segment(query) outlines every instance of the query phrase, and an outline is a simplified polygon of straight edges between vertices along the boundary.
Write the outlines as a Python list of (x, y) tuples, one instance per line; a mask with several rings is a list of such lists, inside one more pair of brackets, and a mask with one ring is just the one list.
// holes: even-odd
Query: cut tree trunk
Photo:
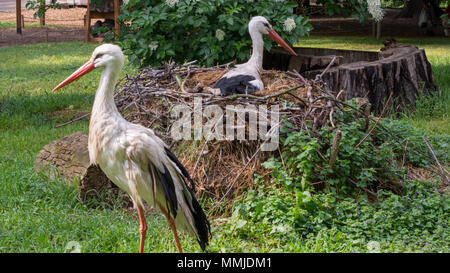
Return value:
[(322, 73), (334, 57), (336, 57), (332, 67), (321, 78), (331, 91), (337, 93), (344, 89), (344, 99), (351, 99), (357, 97), (369, 99), (373, 110), (379, 114), (383, 108), (384, 104), (392, 91), (392, 98), (399, 110), (403, 108), (409, 109), (415, 105), (417, 95), (424, 94), (430, 94), (437, 88), (434, 82), (431, 66), (428, 61), (424, 50), (411, 45), (397, 44), (394, 39), (385, 41), (385, 47), (379, 53), (375, 52), (310, 48), (295, 48), (298, 55), (293, 56), (277, 48), (264, 54), (263, 69), (290, 70), (296, 70), (307, 78), (314, 79), (317, 75)]
[[(378, 113), (383, 109), (384, 103), (392, 93), (393, 100), (398, 110), (405, 109), (415, 105), (417, 96), (430, 94), (437, 88), (434, 82), (431, 66), (426, 57), (424, 50), (413, 46), (394, 43), (386, 47), (379, 53), (380, 59), (372, 62), (365, 62), (365, 61), (350, 63), (331, 68), (323, 75), (322, 79), (335, 93), (344, 90), (344, 99), (349, 99), (357, 97), (368, 98), (374, 110)], [(306, 72), (307, 77), (311, 78), (317, 75), (319, 71)]]
[(81, 201), (90, 204), (94, 204), (98, 201), (109, 204), (113, 204), (118, 195), (122, 200), (122, 206), (127, 207), (132, 206), (132, 202), (128, 195), (121, 191), (111, 182), (97, 165), (90, 165), (88, 149), (88, 136), (80, 132), (77, 132), (54, 141), (47, 145), (39, 152), (34, 165), (35, 171), (46, 173), (51, 178), (61, 177), (63, 181), (69, 185), (74, 186), (80, 183), (79, 188), (79, 197)]

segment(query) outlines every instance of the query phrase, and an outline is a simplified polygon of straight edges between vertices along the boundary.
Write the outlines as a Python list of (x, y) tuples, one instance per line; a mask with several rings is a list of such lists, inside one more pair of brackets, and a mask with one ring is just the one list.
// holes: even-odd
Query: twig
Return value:
[(406, 156), (407, 148), (409, 140), (409, 136), (406, 141), (406, 143), (404, 147), (404, 150), (402, 159), (402, 163), (401, 167), (403, 167), (405, 165), (406, 161)]
[(70, 124), (84, 119), (90, 116), (91, 113), (88, 113), (79, 117), (64, 123), (56, 125), (55, 126), (54, 128), (59, 128)]
[(339, 127), (338, 127), (333, 138), (333, 141), (331, 149), (330, 154), (329, 164), (332, 169), (334, 167), (337, 156), (339, 150), (339, 146), (342, 134), (342, 133)]
[[(321, 74), (316, 75), (315, 80), (317, 82), (322, 80), (322, 77), (329, 69), (331, 67), (338, 56), (335, 56), (334, 56), (328, 65), (321, 73)], [(340, 56), (338, 57), (342, 58), (342, 56)]]
[(379, 121), (381, 120), (385, 110), (386, 109), (389, 102), (393, 94), (393, 92), (391, 92), (389, 97), (380, 115), (376, 121), (374, 125), (369, 131), (363, 139), (354, 147), (355, 149), (359, 147), (370, 135), (372, 132), (376, 127)]
[(442, 175), (447, 181), (447, 183), (450, 183), (450, 178), (446, 175), (449, 174), (448, 171), (445, 170), (440, 163), (430, 145), (427, 140), (425, 136), (422, 136), (422, 138), (430, 151), (432, 153), (433, 157), (436, 162), (438, 166), (441, 171)]

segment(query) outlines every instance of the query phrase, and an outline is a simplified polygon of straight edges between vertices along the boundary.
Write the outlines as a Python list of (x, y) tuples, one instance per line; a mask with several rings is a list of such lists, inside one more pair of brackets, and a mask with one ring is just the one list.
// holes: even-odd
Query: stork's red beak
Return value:
[(269, 29), (268, 36), (270, 37), (277, 43), (285, 49), (292, 54), (296, 56), (297, 55), (295, 51), (285, 42), (277, 32), (272, 29), (270, 31)]
[(66, 85), (80, 78), (81, 77), (94, 69), (95, 69), (95, 63), (91, 61), (88, 61), (74, 72), (73, 74), (68, 77), (54, 88), (52, 91), (54, 91), (61, 88)]

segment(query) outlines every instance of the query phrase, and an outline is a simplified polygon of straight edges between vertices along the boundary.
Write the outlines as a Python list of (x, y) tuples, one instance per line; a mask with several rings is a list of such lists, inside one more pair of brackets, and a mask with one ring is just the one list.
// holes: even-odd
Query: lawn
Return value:
[[(16, 26), (17, 26), (15, 21), (0, 21), (0, 29), (3, 28), (16, 28)], [(39, 22), (33, 22), (31, 23), (25, 23), (24, 27), (27, 28), (37, 27), (41, 27)], [(65, 26), (61, 25), (55, 24), (49, 24), (44, 26), (46, 27), (61, 28)]]
[[(88, 59), (95, 45), (75, 42), (71, 43), (53, 43), (11, 47), (0, 49), (0, 59), (4, 60), (0, 66), (0, 252), (65, 252), (68, 242), (75, 241), (80, 244), (82, 252), (137, 252), (139, 245), (138, 223), (136, 213), (115, 207), (108, 207), (92, 209), (80, 203), (77, 197), (77, 190), (65, 185), (58, 179), (53, 180), (33, 172), (33, 164), (39, 150), (51, 141), (77, 131), (88, 133), (88, 121), (81, 121), (55, 130), (54, 124), (90, 111), (100, 72), (95, 71), (54, 94), (51, 89)], [(352, 237), (332, 229), (305, 237), (293, 236), (278, 236), (272, 232), (256, 229), (253, 234), (243, 228), (246, 223), (232, 218), (212, 218), (213, 238), (208, 250), (212, 252), (365, 252), (368, 239), (356, 240)], [(402, 120), (413, 124), (431, 134), (450, 134), (449, 118), (450, 76), (450, 45), (446, 39), (432, 38), (423, 41), (416, 39), (400, 39), (400, 42), (413, 43), (425, 48), (433, 69), (436, 83), (442, 88), (434, 98), (422, 98), (415, 113), (405, 114)], [(439, 251), (448, 252), (449, 238), (447, 233), (442, 231), (433, 235), (419, 232), (410, 236), (411, 242), (394, 239), (382, 241), (382, 251), (402, 252), (407, 251)], [(176, 252), (172, 234), (162, 215), (152, 214), (147, 216), (149, 229), (146, 244), (146, 252)], [(325, 38), (310, 37), (300, 42), (301, 46), (333, 47), (350, 49), (377, 50), (381, 42), (372, 39), (347, 37)], [(183, 235), (180, 241), (186, 252), (197, 252), (201, 249), (192, 238)], [(445, 221), (438, 226), (448, 225), (448, 197), (446, 209), (435, 214)], [(411, 197), (424, 207), (429, 206), (432, 202), (425, 203), (411, 192)], [(432, 193), (430, 200), (437, 201), (444, 197)], [(126, 65), (124, 73), (133, 73), (133, 68)], [(426, 189), (422, 190), (426, 193), (431, 193)], [(428, 213), (423, 217), (431, 217)]]

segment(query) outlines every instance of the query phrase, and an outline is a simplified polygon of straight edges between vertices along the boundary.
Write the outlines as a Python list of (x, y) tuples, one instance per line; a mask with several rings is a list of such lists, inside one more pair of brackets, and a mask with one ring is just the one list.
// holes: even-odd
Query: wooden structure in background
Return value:
[(21, 6), (21, 0), (16, 0), (16, 20), (17, 34), (22, 34), (22, 23)]
[(119, 24), (117, 20), (119, 13), (120, 5), (122, 1), (118, 0), (103, 0), (105, 5), (112, 2), (113, 6), (112, 10), (108, 10), (105, 12), (98, 10), (105, 10), (103, 7), (97, 8), (91, 4), (91, 1), (88, 1), (87, 10), (85, 17), (86, 18), (85, 25), (85, 42), (95, 41), (100, 42), (104, 39), (102, 38), (90, 38), (91, 30), (91, 19), (109, 19), (114, 20), (115, 34), (117, 35), (120, 29)]

